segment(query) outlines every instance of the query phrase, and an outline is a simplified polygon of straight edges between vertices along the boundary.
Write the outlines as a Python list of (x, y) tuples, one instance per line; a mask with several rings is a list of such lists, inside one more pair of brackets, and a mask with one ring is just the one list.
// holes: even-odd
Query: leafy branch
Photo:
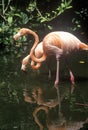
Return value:
[(38, 21), (39, 19), (41, 23), (46, 22), (50, 22), (51, 21), (60, 15), (66, 10), (72, 8), (71, 4), (72, 0), (62, 0), (61, 4), (59, 5), (58, 6), (55, 11), (52, 11), (51, 15), (50, 13), (46, 13), (44, 17), (38, 8), (36, 4), (36, 8), (35, 8), (38, 13)]
[(28, 6), (26, 10), (29, 14), (30, 13), (31, 16), (34, 17), (34, 12), (36, 12), (37, 16), (37, 21), (41, 22), (39, 23), (50, 22), (51, 21), (63, 13), (64, 13), (65, 10), (72, 8), (71, 4), (72, 0), (62, 0), (60, 5), (58, 5), (58, 7), (54, 10), (49, 13), (47, 12), (46, 11), (45, 16), (42, 14), (37, 5), (37, 0), (33, 0), (35, 1), (31, 1)]
[(4, 15), (7, 10), (8, 10), (11, 0), (8, 0), (8, 2), (6, 6), (5, 7), (5, 2), (6, 1), (2, 0), (2, 5), (1, 3), (2, 7), (2, 14)]
[(2, 0), (0, 5), (1, 5), (2, 12), (0, 12), (0, 16), (6, 21), (6, 19), (5, 14), (9, 7), (10, 3), (12, 0), (8, 0), (7, 5), (5, 5), (5, 0)]

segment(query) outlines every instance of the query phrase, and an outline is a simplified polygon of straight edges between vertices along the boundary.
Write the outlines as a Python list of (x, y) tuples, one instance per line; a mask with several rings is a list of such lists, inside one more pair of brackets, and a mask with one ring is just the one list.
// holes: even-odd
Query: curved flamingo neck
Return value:
[[(42, 57), (41, 58), (37, 58), (34, 54), (35, 49), (37, 46), (39, 42), (39, 38), (37, 34), (33, 31), (29, 29), (25, 29), (24, 27), (24, 31), (23, 35), (28, 34), (30, 34), (34, 36), (35, 41), (33, 46), (30, 51), (30, 54), (29, 54), (32, 60), (39, 63), (40, 62), (41, 62), (45, 61), (46, 57), (47, 56), (43, 53)], [(38, 68), (39, 68), (39, 67), (38, 66)]]
[[(33, 59), (31, 60), (37, 63), (38, 63), (42, 62), (46, 60), (46, 55), (44, 52), (41, 58), (38, 58), (34, 55), (35, 49), (37, 46), (39, 42), (39, 38), (37, 34), (33, 31), (27, 28), (23, 28), (21, 29), (20, 29), (18, 33), (15, 35), (14, 34), (14, 39), (17, 40), (18, 40), (18, 38), (27, 34), (29, 34), (33, 35), (35, 40), (33, 46), (30, 51), (30, 55), (29, 53), (31, 59)], [(37, 64), (38, 69), (39, 68), (39, 64)]]
[(23, 35), (28, 34), (29, 34), (33, 35), (35, 40), (33, 46), (30, 51), (30, 54), (29, 54), (32, 60), (34, 56), (35, 58), (34, 53), (34, 51), (39, 42), (39, 38), (37, 34), (33, 31), (29, 29), (25, 28), (23, 28), (23, 32), (24, 30)]
[(26, 33), (29, 34), (33, 35), (35, 40), (34, 43), (34, 44), (30, 51), (30, 57), (35, 54), (32, 53), (34, 53), (34, 49), (35, 49), (39, 42), (39, 38), (37, 34), (33, 31), (28, 29)]
[(31, 49), (30, 53), (31, 55), (34, 51), (34, 50), (39, 42), (39, 38), (37, 34), (33, 31), (29, 29), (27, 29), (26, 33), (29, 34), (33, 35), (35, 40), (33, 47)]
[(34, 43), (34, 44), (30, 52), (30, 54), (33, 54), (34, 50), (39, 42), (39, 38), (37, 34), (33, 31), (31, 29), (25, 28), (24, 28), (20, 29), (20, 30), (17, 34), (18, 37), (23, 36), (27, 34), (29, 34), (33, 35), (35, 40)]

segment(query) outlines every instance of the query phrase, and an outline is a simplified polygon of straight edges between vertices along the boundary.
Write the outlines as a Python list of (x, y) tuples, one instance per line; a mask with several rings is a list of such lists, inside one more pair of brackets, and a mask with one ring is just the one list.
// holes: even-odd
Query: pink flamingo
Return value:
[[(14, 35), (14, 39), (17, 41), (19, 38), (19, 37), (23, 36), (27, 34), (32, 34), (35, 38), (35, 43), (37, 41), (38, 43), (39, 40), (38, 35), (34, 32), (33, 31), (26, 28), (23, 28), (19, 30), (17, 34)], [(36, 47), (34, 51), (35, 56), (38, 58), (42, 57), (44, 51), (43, 50), (43, 42), (40, 42)], [(22, 63), (21, 70), (26, 71), (27, 67), (27, 66), (29, 63), (31, 56), (30, 58), (30, 54), (28, 55), (24, 58), (23, 57)], [(32, 59), (31, 64), (32, 69), (36, 69), (40, 68), (41, 64), (42, 63), (37, 63), (35, 66), (35, 63)], [(47, 62), (48, 67), (49, 71), (49, 73), (48, 77), (51, 78), (51, 71), (49, 67), (49, 63)]]
[[(23, 28), (19, 30), (17, 34), (15, 34), (13, 38), (15, 38), (13, 39), (17, 41), (19, 38), (19, 37), (23, 36), (27, 34), (29, 34), (33, 35), (35, 39), (35, 43), (33, 44), (37, 44), (37, 42), (39, 42), (39, 38), (37, 34), (33, 31), (29, 29), (25, 28)], [(43, 51), (42, 47), (42, 43), (43, 42), (39, 43), (37, 47), (36, 46), (35, 53), (36, 57), (40, 58), (42, 55)], [(21, 69), (24, 71), (26, 71), (27, 65), (29, 62), (30, 58), (30, 54), (26, 56), (22, 61), (22, 65)], [(31, 64), (32, 68), (34, 69), (38, 69), (41, 65), (41, 63), (37, 63), (37, 65), (35, 65), (35, 63), (32, 59)], [(35, 48), (35, 47), (34, 46), (34, 48)]]
[[(88, 45), (87, 45), (79, 40), (77, 37), (70, 33), (61, 31), (56, 31), (58, 32), (52, 32), (46, 35), (43, 40), (42, 43), (43, 41), (43, 52), (44, 50), (42, 57), (40, 58), (35, 57), (34, 53), (34, 49), (35, 43), (30, 52), (31, 59), (37, 63), (40, 63), (46, 60), (47, 57), (52, 54), (56, 56), (57, 65), (56, 74), (55, 85), (56, 86), (58, 85), (59, 81), (59, 63), (61, 55), (65, 55), (69, 53), (73, 52), (77, 50), (88, 50)], [(70, 76), (70, 78), (73, 85), (74, 83), (74, 77), (71, 70), (69, 70)]]
[[(22, 36), (28, 34), (32, 34), (35, 38), (35, 42), (32, 48), (31, 47), (30, 56), (33, 62), (33, 66), (38, 66), (40, 67), (41, 65), (40, 66), (38, 65), (42, 63), (42, 62), (46, 60), (46, 58), (50, 55), (55, 55), (56, 57), (57, 65), (56, 74), (56, 78), (54, 84), (55, 88), (56, 87), (59, 99), (57, 100), (60, 100), (59, 89), (58, 90), (59, 78), (59, 63), (61, 55), (65, 55), (69, 53), (73, 52), (77, 50), (88, 50), (88, 45), (87, 45), (79, 40), (77, 37), (72, 34), (67, 32), (61, 31), (52, 32), (46, 35), (43, 40), (42, 42), (43, 44), (43, 55), (39, 58), (36, 57), (34, 53), (39, 41), (38, 36), (31, 30), (24, 28), (24, 30), (21, 29), (15, 37), (14, 35), (14, 39), (16, 40), (18, 36)], [(73, 74), (71, 70), (69, 70), (70, 76), (70, 78), (73, 85), (74, 83), (74, 78)], [(34, 61), (36, 64), (34, 65)], [(32, 64), (31, 65), (32, 67)], [(34, 68), (35, 70), (35, 67)], [(38, 67), (37, 68), (38, 70)]]

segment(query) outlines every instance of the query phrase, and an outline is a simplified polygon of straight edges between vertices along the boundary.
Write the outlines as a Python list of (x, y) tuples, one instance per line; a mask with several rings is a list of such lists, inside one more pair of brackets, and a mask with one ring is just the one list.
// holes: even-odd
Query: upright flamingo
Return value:
[[(61, 31), (56, 31), (58, 32), (52, 32), (46, 35), (43, 40), (42, 43), (43, 41), (43, 48), (44, 52), (42, 57), (40, 58), (36, 58), (34, 54), (33, 53), (34, 51), (32, 47), (30, 54), (32, 59), (32, 60), (38, 63), (40, 62), (40, 63), (46, 60), (47, 56), (52, 54), (56, 56), (57, 65), (56, 76), (55, 82), (55, 86), (57, 86), (59, 82), (59, 62), (61, 55), (65, 55), (69, 53), (73, 52), (77, 50), (88, 50), (88, 45), (87, 45), (79, 40), (77, 37), (70, 33)], [(74, 83), (74, 77), (71, 71), (71, 69), (69, 72), (71, 77), (72, 83), (73, 85)]]

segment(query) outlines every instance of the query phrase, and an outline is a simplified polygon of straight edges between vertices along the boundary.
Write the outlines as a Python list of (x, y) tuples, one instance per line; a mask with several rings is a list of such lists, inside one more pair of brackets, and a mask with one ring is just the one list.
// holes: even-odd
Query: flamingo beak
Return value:
[(26, 72), (26, 65), (22, 64), (21, 69), (22, 71)]
[(21, 35), (19, 32), (13, 36), (14, 40), (17, 41)]

